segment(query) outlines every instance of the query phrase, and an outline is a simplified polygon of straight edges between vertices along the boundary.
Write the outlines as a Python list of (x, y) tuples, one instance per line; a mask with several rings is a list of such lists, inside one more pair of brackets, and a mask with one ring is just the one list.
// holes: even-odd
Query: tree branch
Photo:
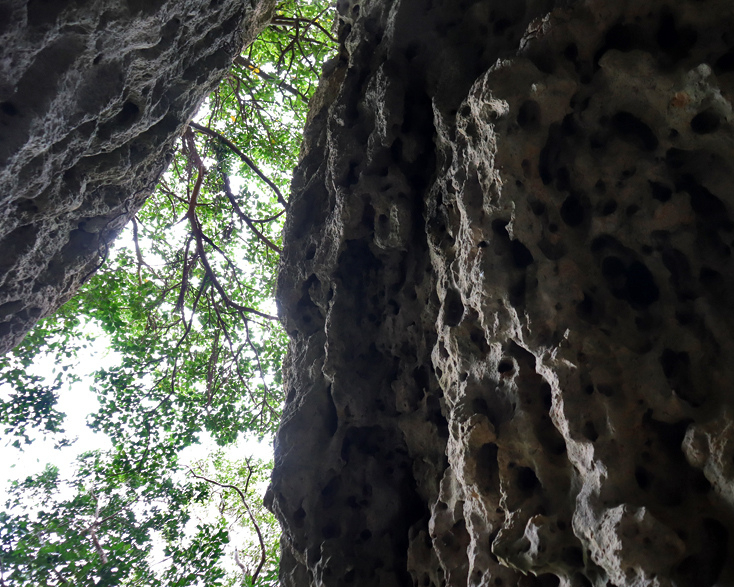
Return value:
[(222, 172), (222, 175), (224, 180), (225, 194), (236, 213), (241, 220), (247, 224), (247, 225), (266, 246), (278, 254), (281, 254), (281, 249), (270, 240), (261, 232), (258, 229), (250, 218), (242, 211), (233, 194), (230, 186), (229, 177), (226, 173)]
[(279, 81), (276, 77), (266, 73), (254, 64), (247, 58), (239, 54), (234, 60), (234, 64), (243, 67), (257, 75), (264, 80), (274, 84), (278, 87), (287, 91), (298, 97), (306, 104), (308, 104), (308, 98), (304, 95), (296, 88), (288, 84), (284, 81)]
[(246, 497), (242, 490), (238, 486), (218, 482), (196, 473), (189, 467), (189, 472), (196, 478), (220, 487), (233, 490), (237, 492), (245, 508), (257, 534), (260, 545), (261, 553), (260, 561), (251, 578), (254, 585), (260, 572), (265, 563), (267, 551), (262, 533), (258, 524), (247, 502)]
[(231, 150), (262, 180), (275, 192), (278, 202), (287, 210), (288, 204), (276, 184), (265, 175), (255, 164), (252, 160), (248, 157), (235, 145), (228, 139), (216, 131), (193, 122), (188, 123), (190, 127), (219, 140)]

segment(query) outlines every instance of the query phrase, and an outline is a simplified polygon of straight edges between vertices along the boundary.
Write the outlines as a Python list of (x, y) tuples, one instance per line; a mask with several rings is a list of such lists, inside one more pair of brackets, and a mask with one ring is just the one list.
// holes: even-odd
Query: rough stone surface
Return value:
[(268, 499), (284, 525), (282, 583), (288, 587), (323, 586), (722, 586), (734, 584), (734, 367), (732, 243), (734, 236), (734, 139), (731, 101), (734, 90), (734, 6), (727, 0), (612, 1), (492, 0), (368, 0), (341, 4), (343, 51), (326, 75), (313, 106), (300, 166), (295, 177), (279, 284), (279, 304), (292, 345), (285, 369), (287, 403), (276, 445), (276, 466)]
[(234, 55), (262, 29), (272, 11), (275, 0), (97, 0), (86, 2), (71, 0), (0, 0), (0, 352), (5, 352), (20, 341), (34, 323), (63, 304), (100, 263), (111, 240), (148, 197), (166, 164), (174, 142), (201, 102), (230, 65)]

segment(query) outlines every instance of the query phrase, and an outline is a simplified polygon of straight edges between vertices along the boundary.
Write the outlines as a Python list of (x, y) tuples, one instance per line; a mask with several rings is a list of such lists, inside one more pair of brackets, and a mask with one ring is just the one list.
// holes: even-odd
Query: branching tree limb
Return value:
[(261, 554), (260, 560), (251, 578), (254, 584), (265, 562), (267, 551), (264, 539), (260, 527), (255, 518), (248, 503), (244, 492), (237, 486), (216, 481), (196, 473), (191, 468), (189, 471), (193, 477), (223, 488), (233, 490), (237, 492), (241, 500), (257, 534), (260, 546)]
[(200, 132), (208, 135), (219, 140), (229, 148), (233, 152), (262, 180), (273, 190), (277, 197), (279, 203), (287, 210), (288, 204), (276, 184), (271, 180), (257, 167), (253, 161), (228, 139), (216, 131), (198, 124), (192, 121), (188, 125)]

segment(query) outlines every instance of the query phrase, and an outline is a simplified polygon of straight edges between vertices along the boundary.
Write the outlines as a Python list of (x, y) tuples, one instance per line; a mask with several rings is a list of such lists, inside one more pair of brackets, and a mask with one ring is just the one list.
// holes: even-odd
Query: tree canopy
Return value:
[[(6, 442), (22, 448), (40, 435), (52, 437), (59, 447), (73, 443), (56, 400), (78, 377), (78, 361), (103, 338), (116, 360), (112, 366), (95, 370), (93, 387), (100, 408), (89, 417), (88, 426), (109, 438), (110, 447), (79, 454), (73, 478), (62, 478), (56, 465), (12, 484), (9, 499), (0, 515), (0, 586), (115, 585), (276, 585), (279, 533), (273, 516), (262, 507), (260, 496), (273, 463), (238, 454), (242, 437), (270, 438), (277, 425), (283, 401), (280, 366), (285, 349), (285, 335), (275, 315), (273, 292), (290, 177), (297, 160), (309, 99), (316, 87), (322, 64), (335, 52), (331, 6), (325, 1), (284, 0), (271, 23), (253, 45), (244, 50), (182, 136), (171, 165), (148, 200), (81, 291), (57, 313), (38, 324), (19, 347), (0, 361), (0, 385), (5, 395), (0, 412)], [(208, 457), (186, 464), (180, 453), (208, 438), (212, 448)], [(53, 377), (39, 376), (31, 367), (40, 364), (53, 365)]]

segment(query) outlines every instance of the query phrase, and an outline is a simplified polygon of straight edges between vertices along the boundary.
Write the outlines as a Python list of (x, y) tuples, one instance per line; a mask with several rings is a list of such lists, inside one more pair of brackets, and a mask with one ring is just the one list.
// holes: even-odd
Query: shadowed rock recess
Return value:
[(734, 290), (731, 249), (734, 238), (734, 141), (731, 98), (734, 91), (734, 7), (730, 1), (368, 0), (341, 5), (342, 57), (328, 68), (311, 113), (302, 160), (296, 173), (279, 283), (279, 304), (292, 345), (285, 369), (287, 402), (278, 438), (270, 501), (284, 525), (282, 579), (285, 586), (697, 586), (734, 586)]
[(65, 303), (106, 256), (108, 244), (145, 201), (170, 159), (173, 144), (196, 109), (226, 71), (235, 55), (262, 30), (272, 10), (275, 0), (13, 0), (0, 0), (0, 354), (18, 343), (35, 322)]

